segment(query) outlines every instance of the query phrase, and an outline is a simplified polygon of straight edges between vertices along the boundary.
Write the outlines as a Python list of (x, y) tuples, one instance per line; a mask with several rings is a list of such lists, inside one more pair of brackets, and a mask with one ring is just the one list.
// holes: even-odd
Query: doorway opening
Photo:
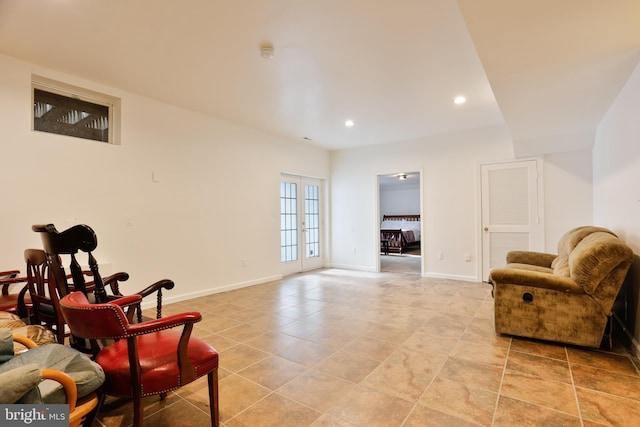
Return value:
[(422, 269), (422, 246), (421, 191), (421, 181), (420, 172), (398, 172), (398, 173), (378, 175), (379, 224), (380, 228), (379, 272), (401, 272), (421, 274)]

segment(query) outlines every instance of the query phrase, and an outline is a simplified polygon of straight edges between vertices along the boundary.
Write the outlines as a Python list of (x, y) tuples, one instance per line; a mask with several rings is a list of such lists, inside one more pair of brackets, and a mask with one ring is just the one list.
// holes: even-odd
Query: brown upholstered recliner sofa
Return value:
[(515, 251), (507, 253), (507, 267), (494, 269), (490, 272), (489, 281), (494, 287), (495, 328), (498, 333), (548, 340), (590, 347), (600, 347), (613, 305), (634, 257), (633, 251), (611, 231), (600, 227), (584, 226), (569, 231), (558, 241), (558, 255), (537, 252)]

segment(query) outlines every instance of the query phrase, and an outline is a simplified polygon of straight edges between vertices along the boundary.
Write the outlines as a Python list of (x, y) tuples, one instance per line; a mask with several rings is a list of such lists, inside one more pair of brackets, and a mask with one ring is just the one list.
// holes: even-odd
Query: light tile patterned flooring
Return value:
[[(616, 345), (611, 353), (496, 335), (493, 326), (493, 301), (487, 284), (419, 277), (417, 265), (419, 258), (383, 257), (383, 274), (328, 269), (289, 277), (282, 280), (165, 306), (165, 314), (196, 310), (204, 314), (194, 333), (213, 345), (220, 352), (220, 416), (223, 427), (435, 426), (640, 426), (640, 373), (637, 359), (632, 358), (624, 346)], [(156, 397), (147, 398), (145, 426), (209, 426), (206, 380), (202, 378), (161, 400)], [(127, 426), (131, 424), (131, 403), (114, 408), (105, 407), (93, 426)]]

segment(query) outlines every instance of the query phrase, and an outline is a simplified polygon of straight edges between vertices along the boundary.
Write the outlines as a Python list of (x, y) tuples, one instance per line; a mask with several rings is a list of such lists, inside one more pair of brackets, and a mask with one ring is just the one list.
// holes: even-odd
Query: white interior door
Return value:
[(315, 269), (322, 267), (322, 220), (321, 216), (322, 186), (320, 180), (309, 178), (287, 175), (282, 175), (280, 186), (281, 220), (281, 260), (283, 276), (303, 271)]
[(543, 249), (543, 228), (540, 202), (542, 186), (538, 169), (540, 165), (538, 160), (527, 160), (504, 163), (487, 164), (481, 166), (482, 181), (481, 188), (482, 220), (482, 272), (483, 280), (487, 279), (491, 268), (500, 267), (506, 264), (505, 256), (509, 250), (532, 250), (539, 251)]

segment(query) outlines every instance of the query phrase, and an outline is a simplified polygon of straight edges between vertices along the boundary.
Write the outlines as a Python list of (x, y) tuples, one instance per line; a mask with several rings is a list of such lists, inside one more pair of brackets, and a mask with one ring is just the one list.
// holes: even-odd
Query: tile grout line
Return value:
[(584, 422), (581, 409), (579, 400), (577, 395), (577, 391), (573, 375), (572, 364), (569, 357), (569, 353), (567, 348), (568, 347), (564, 346), (565, 353), (565, 357), (566, 357), (569, 370), (569, 373), (576, 403), (579, 418), (581, 427), (584, 427)]
[(502, 388), (507, 367), (509, 358), (511, 353), (511, 350), (513, 339), (511, 336), (509, 339), (509, 345), (507, 348), (507, 353), (504, 364), (499, 389), (498, 387), (497, 397), (492, 418), (491, 425), (492, 426), (494, 425), (500, 399), (502, 395)]
[[(447, 359), (445, 360), (429, 382), (421, 394), (417, 399), (405, 418), (402, 420), (401, 427), (405, 425), (408, 419), (418, 406), (420, 401), (424, 396), (427, 392), (429, 388), (433, 383), (438, 376), (442, 371), (448, 360), (452, 357), (451, 353), (458, 343), (462, 342), (464, 336), (473, 320), (479, 309), (471, 316), (472, 320), (466, 326), (458, 338), (456, 343), (447, 354)], [(436, 409), (435, 410), (454, 417), (459, 418), (457, 414), (446, 413)], [(486, 301), (489, 296), (486, 296), (483, 302), (480, 306)], [(412, 334), (407, 340), (414, 335)], [(434, 409), (432, 408), (427, 406), (427, 408)], [(453, 299), (454, 295), (450, 298)], [(440, 313), (438, 310), (436, 313)], [(494, 412), (495, 415), (495, 409)]]

